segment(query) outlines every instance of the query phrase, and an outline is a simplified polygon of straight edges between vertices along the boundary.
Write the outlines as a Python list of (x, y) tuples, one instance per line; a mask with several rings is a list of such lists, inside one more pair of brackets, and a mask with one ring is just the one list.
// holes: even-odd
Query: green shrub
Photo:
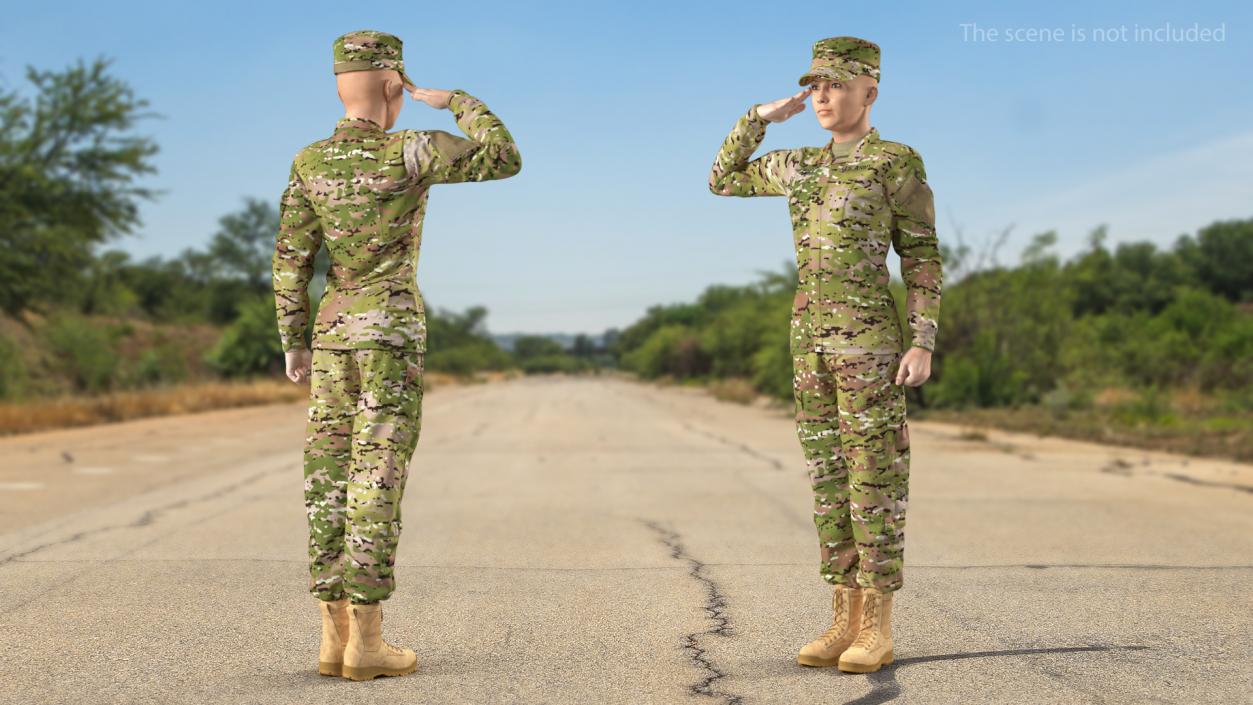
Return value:
[(706, 354), (701, 350), (700, 339), (694, 331), (683, 325), (671, 324), (660, 327), (648, 336), (640, 347), (628, 353), (624, 358), (625, 366), (646, 378), (655, 378), (667, 375), (683, 378), (701, 376), (708, 372), (710, 363)]
[(207, 365), (224, 377), (243, 377), (259, 373), (281, 371), (284, 365), (284, 356), (278, 331), (274, 298), (268, 294), (252, 297), (241, 302), (235, 319), (225, 330), (213, 348), (205, 354), (204, 359)]
[(793, 363), (789, 347), (790, 343), (786, 336), (762, 345), (752, 356), (752, 380), (755, 387), (763, 393), (776, 398), (787, 400), (793, 399)]
[(181, 350), (167, 343), (160, 343), (142, 353), (132, 372), (131, 383), (137, 386), (144, 386), (179, 382), (187, 378), (187, 362)]
[(78, 314), (63, 312), (52, 316), (40, 332), (48, 351), (52, 354), (54, 371), (68, 378), (76, 390), (92, 393), (106, 391), (115, 387), (115, 376), (118, 366), (118, 357), (115, 341), (117, 336), (126, 332), (97, 325)]
[(22, 397), (26, 390), (27, 370), (18, 346), (7, 337), (0, 335), (0, 399), (14, 399)]
[(564, 373), (577, 373), (589, 371), (593, 367), (588, 361), (565, 354), (549, 354), (529, 357), (521, 362), (521, 369), (527, 374)]

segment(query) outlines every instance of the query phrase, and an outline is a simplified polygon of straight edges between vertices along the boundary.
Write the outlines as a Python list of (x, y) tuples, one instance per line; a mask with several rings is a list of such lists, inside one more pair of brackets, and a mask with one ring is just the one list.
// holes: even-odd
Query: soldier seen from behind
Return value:
[[(416, 281), (423, 217), (431, 185), (503, 179), (520, 172), (519, 150), (502, 122), (481, 101), (462, 90), (420, 89), (405, 74), (400, 38), (365, 29), (343, 35), (333, 41), (333, 69), (345, 113), (330, 136), (316, 141), (296, 153), (280, 204), (280, 225), (272, 264), (279, 332), (290, 380), (310, 383), (310, 402), (303, 460), (305, 504), (309, 523), (310, 590), (318, 599), (323, 622), (318, 672), (358, 680), (411, 673), (418, 667), (415, 652), (386, 643), (381, 636), (381, 604), (395, 589), (393, 569), (401, 528), (401, 504), (409, 463), (420, 433), (426, 327), (423, 300)], [(466, 139), (440, 130), (390, 130), (400, 113), (406, 93), (435, 109), (450, 109)], [(325, 245), (331, 264), (308, 349), (305, 338), (310, 312), (308, 288), (317, 251)]]

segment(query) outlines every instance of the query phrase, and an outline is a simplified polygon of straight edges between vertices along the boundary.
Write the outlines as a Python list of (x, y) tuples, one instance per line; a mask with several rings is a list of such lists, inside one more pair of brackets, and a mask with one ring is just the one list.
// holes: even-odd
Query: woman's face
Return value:
[(848, 81), (816, 79), (809, 84), (811, 103), (815, 114), (821, 126), (827, 130), (839, 130), (855, 127), (860, 121), (877, 94), (874, 80), (866, 76), (857, 76)]

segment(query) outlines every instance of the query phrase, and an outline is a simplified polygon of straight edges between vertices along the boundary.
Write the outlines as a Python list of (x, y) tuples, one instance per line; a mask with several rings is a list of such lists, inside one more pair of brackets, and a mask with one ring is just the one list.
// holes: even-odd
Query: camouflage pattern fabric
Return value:
[(502, 122), (478, 99), (459, 89), (453, 91), (449, 107), (468, 140), (440, 130), (386, 132), (377, 124), (365, 118), (340, 118), (332, 135), (300, 150), (294, 159), (280, 203), (280, 225), (273, 262), (273, 277), (280, 339), (284, 352), (304, 348), (310, 308), (308, 290), (316, 252), (324, 243), (332, 262), (313, 331), (313, 347), (328, 349), (393, 348), (425, 352), (425, 310), (416, 279), (423, 220), (430, 187), (435, 184), (503, 179), (519, 172), (522, 163), (516, 145)]
[(866, 75), (878, 81), (880, 77), (880, 51), (879, 46), (870, 41), (854, 37), (841, 36), (819, 40), (813, 46), (811, 69), (799, 79), (799, 85), (806, 85), (817, 78), (822, 79), (845, 82), (858, 75)]
[(820, 541), (820, 575), (829, 583), (893, 591), (902, 588), (904, 541), (910, 454), (904, 388), (892, 382), (901, 353), (848, 355), (809, 353), (794, 356), (794, 388), (798, 434), (813, 486), (815, 504), (814, 519)]
[(386, 600), (394, 590), (394, 558), (402, 528), (401, 505), (409, 464), (420, 434), (424, 354), (383, 349), (335, 350), (315, 347), (312, 353), (311, 393), (304, 458), (305, 502), (309, 525), (310, 591), (322, 600), (335, 600), (346, 596), (358, 604)]
[(890, 289), (886, 261), (889, 245), (901, 258), (911, 345), (933, 351), (938, 324), (942, 264), (934, 226), (933, 199), (920, 155), (907, 145), (882, 140), (873, 128), (852, 147), (831, 140), (826, 146), (776, 150), (750, 161), (768, 126), (754, 105), (736, 124), (717, 155), (709, 179), (710, 191), (723, 196), (787, 196), (799, 276), (791, 320), (790, 348), (793, 358), (797, 429), (813, 485), (821, 557), (820, 572), (826, 582), (895, 591), (902, 586), (904, 528), (908, 489), (909, 445), (904, 388), (892, 383), (902, 356), (903, 334)]
[(405, 72), (403, 58), (403, 41), (395, 35), (371, 30), (360, 30), (347, 33), (336, 38), (332, 43), (333, 73), (340, 73), (349, 71), (386, 69), (397, 70), (404, 84), (415, 85)]
[(942, 263), (934, 225), (933, 199), (920, 155), (908, 145), (882, 140), (873, 127), (843, 160), (835, 159), (831, 145), (775, 150), (749, 162), (751, 156), (764, 138), (767, 121), (756, 114), (756, 104), (735, 125), (718, 154), (710, 174), (709, 187), (714, 194), (729, 196), (786, 196), (791, 217), (799, 278), (792, 316), (793, 344), (815, 352), (881, 354), (901, 351), (903, 337), (889, 283), (886, 261), (889, 245), (898, 252), (907, 293), (906, 308), (913, 346), (933, 350), (938, 325)]
[(437, 130), (388, 132), (367, 118), (341, 118), (330, 137), (313, 143), (296, 153), (280, 203), (280, 224), (273, 261), (273, 276), (280, 342), (285, 352), (304, 348), (310, 312), (308, 286), (317, 250), (325, 244), (330, 258), (327, 286), (313, 329), (309, 416), (304, 456), (305, 498), (310, 530), (310, 591), (325, 601), (347, 596), (359, 604), (387, 599), (394, 589), (394, 555), (401, 530), (400, 507), (408, 465), (419, 437), (426, 330), (424, 308), (416, 277), (426, 201), (431, 185), (505, 178), (519, 172), (521, 158), (509, 132), (481, 101), (458, 89), (451, 92), (449, 108), (468, 139)]

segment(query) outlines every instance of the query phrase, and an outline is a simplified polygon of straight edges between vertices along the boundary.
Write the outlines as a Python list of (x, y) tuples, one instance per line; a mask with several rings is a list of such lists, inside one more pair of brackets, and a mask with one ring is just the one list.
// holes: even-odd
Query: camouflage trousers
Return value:
[(401, 505), (408, 466), (418, 440), (421, 422), (423, 354), (380, 349), (335, 350), (315, 348), (312, 352), (310, 400), (304, 458), (304, 495), (309, 527), (310, 591), (323, 601), (348, 597), (356, 604), (386, 600), (394, 590), (394, 560), (402, 528)]
[(905, 518), (908, 494), (909, 444), (904, 388), (892, 382), (902, 355), (809, 353), (793, 355), (797, 429), (814, 490), (814, 517), (820, 544), (820, 573), (826, 582), (895, 591), (902, 586)]

